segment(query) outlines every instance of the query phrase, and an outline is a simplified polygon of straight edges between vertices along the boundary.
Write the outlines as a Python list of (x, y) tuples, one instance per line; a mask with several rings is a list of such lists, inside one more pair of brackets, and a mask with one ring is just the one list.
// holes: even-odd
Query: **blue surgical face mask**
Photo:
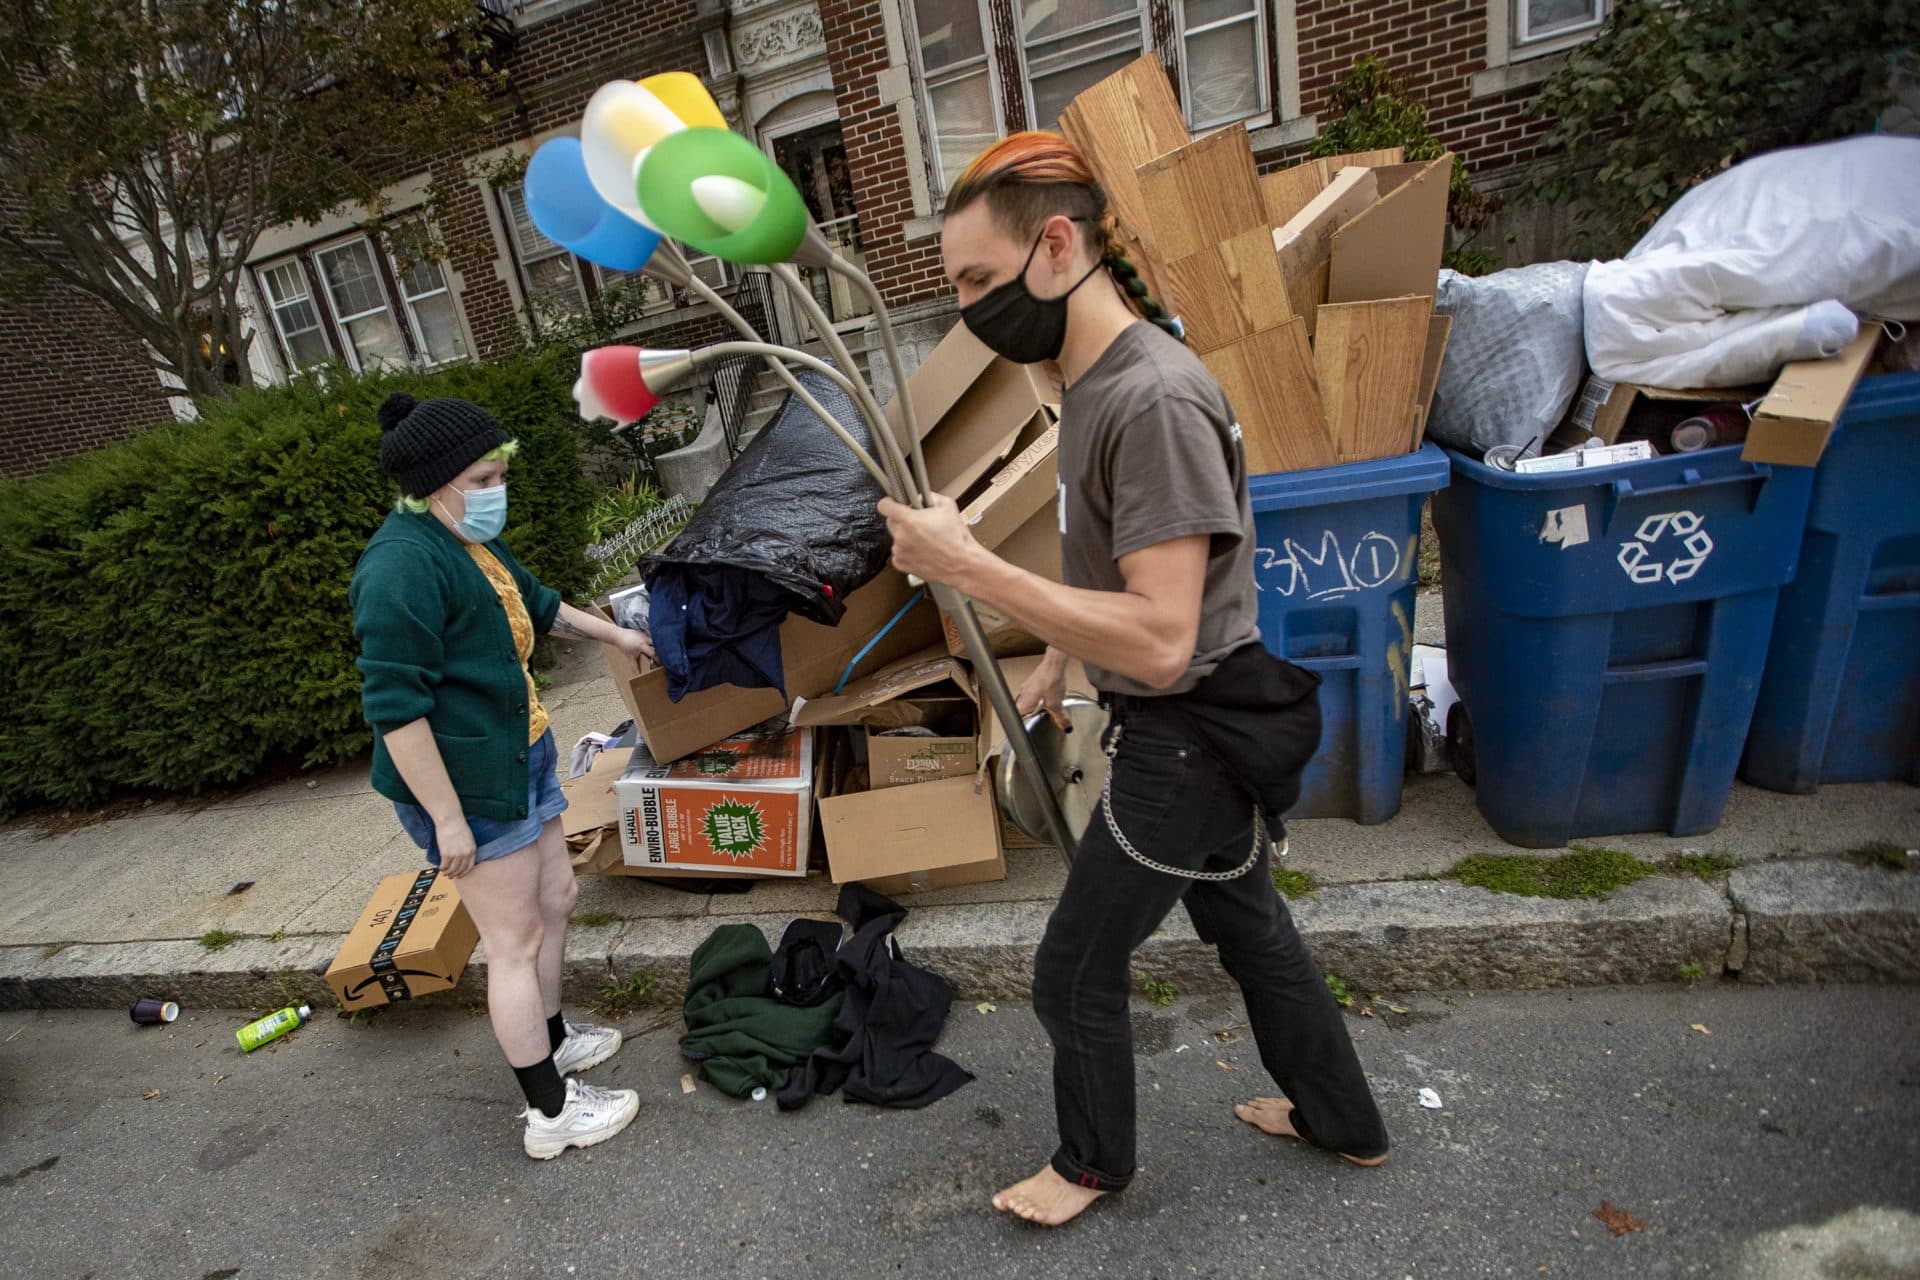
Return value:
[(494, 486), (463, 491), (465, 515), (454, 523), (455, 532), (464, 540), (471, 543), (483, 543), (493, 540), (503, 531), (507, 516), (507, 486), (503, 483)]

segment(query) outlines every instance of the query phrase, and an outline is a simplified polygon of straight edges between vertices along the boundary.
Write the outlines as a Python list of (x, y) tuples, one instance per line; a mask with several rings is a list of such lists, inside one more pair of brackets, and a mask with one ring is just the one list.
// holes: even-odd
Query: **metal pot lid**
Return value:
[[(1102, 743), (1109, 715), (1096, 701), (1068, 695), (1063, 704), (1073, 731), (1064, 733), (1043, 710), (1025, 718), (1027, 732), (1055, 794), (1071, 834), (1077, 841), (1084, 833), (1100, 803), (1108, 766)], [(999, 793), (1007, 814), (1019, 830), (1034, 840), (1053, 841), (1041, 805), (1028, 785), (1010, 742), (1001, 753), (997, 766)]]

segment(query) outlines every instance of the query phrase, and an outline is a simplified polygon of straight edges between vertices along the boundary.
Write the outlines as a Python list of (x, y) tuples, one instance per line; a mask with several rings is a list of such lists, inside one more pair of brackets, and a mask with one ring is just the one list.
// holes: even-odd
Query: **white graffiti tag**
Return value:
[(1256, 548), (1257, 579), (1262, 590), (1271, 589), (1288, 598), (1301, 593), (1306, 600), (1324, 600), (1399, 583), (1405, 576), (1402, 566), (1412, 564), (1412, 547), (1405, 550), (1388, 535), (1375, 531), (1364, 534), (1349, 555), (1337, 534), (1327, 529), (1313, 550), (1288, 537), (1281, 548)]
[[(1676, 584), (1694, 576), (1714, 549), (1713, 540), (1703, 527), (1703, 517), (1691, 511), (1678, 511), (1650, 516), (1644, 519), (1632, 539), (1622, 544), (1617, 555), (1617, 561), (1633, 582), (1641, 584), (1659, 583), (1663, 578)], [(1681, 554), (1674, 555), (1672, 544), (1665, 541), (1670, 533)]]

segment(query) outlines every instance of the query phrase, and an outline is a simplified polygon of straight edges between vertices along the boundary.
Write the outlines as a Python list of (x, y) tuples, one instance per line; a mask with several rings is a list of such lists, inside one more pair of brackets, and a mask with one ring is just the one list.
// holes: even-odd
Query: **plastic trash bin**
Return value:
[(1322, 743), (1302, 780), (1301, 796), (1289, 817), (1348, 817), (1366, 825), (1385, 822), (1400, 809), (1409, 711), (1408, 664), (1412, 644), (1421, 510), (1430, 494), (1448, 484), (1447, 458), (1437, 445), (1427, 444), (1412, 455), (1252, 478), (1249, 485), (1258, 546), (1255, 557), (1260, 629), (1269, 651), (1321, 675)]
[(1782, 593), (1761, 689), (1741, 771), (1744, 780), (1775, 791), (1809, 794), (1822, 783), (1901, 780), (1920, 785), (1920, 372), (1868, 378), (1856, 390), (1816, 470), (1797, 577)]
[(1662, 830), (1678, 836), (1708, 831), (1719, 823), (1753, 714), (1780, 588), (1793, 577), (1812, 481), (1812, 470), (1744, 462), (1734, 446), (1589, 470), (1519, 476), (1452, 453), (1452, 484), (1435, 498), (1450, 674), (1461, 701), (1454, 743), (1463, 774), (1474, 780), (1479, 811), (1504, 840), (1525, 847), (1556, 847), (1582, 836)]

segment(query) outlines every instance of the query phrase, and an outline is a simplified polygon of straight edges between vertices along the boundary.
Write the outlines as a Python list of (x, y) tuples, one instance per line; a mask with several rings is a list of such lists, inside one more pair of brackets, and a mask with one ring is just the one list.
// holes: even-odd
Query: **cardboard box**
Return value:
[(630, 764), (631, 747), (601, 751), (586, 776), (562, 781), (562, 790), (570, 804), (562, 817), (563, 832), (568, 844), (570, 861), (577, 875), (640, 875), (661, 879), (706, 879), (709, 872), (626, 866), (618, 831), (619, 811), (614, 786)]
[(1005, 865), (999, 813), (992, 786), (983, 773), (972, 774), (889, 789), (845, 790), (830, 784), (820, 804), (830, 875), (835, 883), (862, 881), (888, 896), (1005, 879)]
[(1747, 461), (1794, 466), (1817, 465), (1837, 421), (1880, 343), (1884, 330), (1878, 321), (1865, 321), (1855, 339), (1837, 355), (1827, 360), (1793, 362), (1784, 367), (1754, 414), (1741, 458)]
[[(941, 493), (959, 500), (982, 478), (1033, 434), (1043, 406), (1058, 405), (1063, 392), (1041, 365), (1018, 365), (996, 356), (961, 324), (955, 326), (908, 380), (905, 394), (912, 398), (930, 482)], [(904, 441), (906, 437), (898, 397), (884, 408), (889, 422)]]
[(717, 875), (805, 876), (810, 848), (814, 781), (811, 730), (775, 725), (724, 740), (680, 761), (660, 763), (639, 747), (615, 787), (624, 863), (633, 868), (690, 870)]
[[(803, 727), (843, 726), (856, 729), (862, 734), (872, 790), (911, 785), (952, 777), (971, 777), (978, 766), (979, 718), (971, 675), (965, 665), (936, 648), (902, 661), (834, 696), (805, 702), (795, 708), (793, 723)], [(932, 730), (934, 735), (897, 736), (896, 731), (906, 728)]]
[[(1005, 560), (1056, 583), (1062, 579), (1061, 543), (1058, 504), (1058, 426), (1051, 425), (1009, 462), (962, 512), (977, 540)], [(1007, 657), (1043, 652), (1045, 644), (1009, 616), (976, 602), (975, 610), (994, 656)], [(942, 610), (941, 620), (948, 651), (954, 655), (971, 659), (954, 620)]]
[[(848, 597), (846, 613), (836, 628), (790, 616), (779, 630), (787, 691), (721, 686), (693, 693), (674, 704), (668, 696), (665, 672), (648, 663), (644, 668), (616, 647), (601, 645), (614, 684), (636, 722), (651, 757), (658, 762), (676, 760), (783, 713), (789, 707), (789, 696), (812, 696), (837, 686), (851, 661), (914, 595), (904, 576), (890, 569)], [(870, 671), (940, 640), (938, 612), (925, 600), (909, 609), (861, 660), (860, 666)]]
[(477, 942), (479, 933), (452, 880), (441, 878), (433, 868), (383, 879), (326, 971), (325, 980), (344, 1010), (357, 1010), (410, 999), (456, 986)]

